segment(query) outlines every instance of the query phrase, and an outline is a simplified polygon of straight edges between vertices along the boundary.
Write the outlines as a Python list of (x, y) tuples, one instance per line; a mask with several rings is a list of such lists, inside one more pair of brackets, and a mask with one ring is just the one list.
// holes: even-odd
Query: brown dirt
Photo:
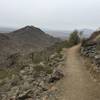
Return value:
[(71, 48), (66, 51), (65, 50), (66, 61), (65, 61), (66, 63), (64, 69), (65, 76), (62, 80), (57, 83), (57, 87), (59, 87), (59, 95), (57, 100), (100, 100), (100, 85), (92, 79), (90, 73), (86, 70), (86, 66), (85, 65), (82, 61), (82, 59), (80, 59), (79, 50), (78, 52), (80, 45), (76, 45), (78, 46), (75, 46)]

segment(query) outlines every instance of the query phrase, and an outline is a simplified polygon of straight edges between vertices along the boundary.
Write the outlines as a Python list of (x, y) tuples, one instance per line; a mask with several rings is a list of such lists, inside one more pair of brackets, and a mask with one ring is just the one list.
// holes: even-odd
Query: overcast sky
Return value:
[(68, 30), (78, 28), (92, 28), (94, 29), (100, 27), (100, 0), (0, 0), (0, 26), (7, 27), (22, 27), (28, 25), (33, 25), (37, 27), (50, 29), (59, 30)]

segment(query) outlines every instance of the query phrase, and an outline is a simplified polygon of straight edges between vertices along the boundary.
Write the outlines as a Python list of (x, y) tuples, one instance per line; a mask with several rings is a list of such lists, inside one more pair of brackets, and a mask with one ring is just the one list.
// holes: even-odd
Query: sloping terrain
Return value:
[(48, 47), (52, 45), (56, 42), (58, 42), (58, 39), (54, 38), (51, 36), (46, 34), (41, 30), (38, 28), (31, 26), (27, 26), (25, 27), (15, 31), (8, 34), (9, 37), (12, 38), (15, 43), (19, 45), (19, 47), (23, 48), (23, 50), (28, 49), (28, 50), (33, 48), (33, 50), (42, 49), (45, 47)]
[(87, 66), (87, 67), (94, 79), (96, 79), (96, 81), (100, 81), (100, 31), (97, 31), (93, 33), (89, 39), (84, 41), (82, 44), (81, 49), (81, 53), (84, 57), (85, 59), (84, 60)]
[(13, 54), (15, 54), (19, 52), (25, 54), (35, 51), (39, 51), (43, 50), (43, 49), (51, 46), (55, 44), (55, 43), (60, 41), (60, 40), (51, 36), (46, 34), (41, 30), (40, 29), (33, 26), (27, 26), (25, 27), (20, 29), (13, 32), (7, 33), (0, 33), (0, 66), (2, 66), (1, 62), (2, 63), (3, 62), (4, 64), (5, 59), (9, 56)]
[(90, 36), (89, 40), (93, 40), (94, 39), (100, 35), (100, 31), (96, 31)]
[(16, 44), (14, 44), (11, 38), (5, 34), (1, 34), (0, 32), (0, 62), (4, 61), (3, 60), (3, 57), (7, 56), (9, 53), (14, 53), (12, 52), (16, 51)]
[[(25, 55), (18, 53), (8, 56), (7, 61), (7, 63), (6, 63), (8, 67), (4, 69), (0, 69), (0, 100), (45, 100), (45, 98), (51, 98), (48, 100), (52, 100), (51, 97), (54, 98), (55, 91), (54, 93), (51, 88), (53, 87), (54, 83), (61, 79), (63, 76), (63, 74), (61, 70), (59, 70), (59, 66), (62, 66), (63, 59), (63, 55), (59, 52), (56, 50), (59, 50), (54, 48), (56, 47), (49, 47), (49, 48), (40, 52), (33, 52), (27, 55)], [(52, 49), (49, 49), (50, 48)]]
[(100, 34), (97, 36), (96, 37), (94, 40), (95, 41), (100, 41)]
[(57, 83), (57, 87), (59, 88), (59, 93), (58, 91), (57, 99), (55, 100), (100, 100), (100, 85), (92, 79), (90, 74), (87, 70), (85, 65), (83, 61), (80, 57), (79, 48), (80, 50), (80, 45), (76, 45), (78, 46), (75, 46), (67, 50), (65, 50), (65, 55), (66, 59), (65, 61), (65, 65), (63, 69), (65, 74), (64, 73), (65, 77), (62, 80)]
[(15, 28), (4, 27), (0, 27), (0, 33), (7, 33), (11, 32), (15, 30)]

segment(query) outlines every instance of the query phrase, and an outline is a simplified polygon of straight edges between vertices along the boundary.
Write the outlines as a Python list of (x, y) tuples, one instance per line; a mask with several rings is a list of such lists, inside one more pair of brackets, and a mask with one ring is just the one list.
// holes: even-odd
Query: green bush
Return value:
[(74, 31), (70, 34), (69, 41), (69, 45), (72, 46), (76, 45), (80, 42), (80, 38), (78, 34), (80, 33), (76, 30)]

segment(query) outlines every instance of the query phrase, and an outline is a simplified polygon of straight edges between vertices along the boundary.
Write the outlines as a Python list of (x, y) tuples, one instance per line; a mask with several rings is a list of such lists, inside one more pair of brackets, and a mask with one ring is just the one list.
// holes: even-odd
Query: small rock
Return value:
[(52, 83), (59, 80), (64, 77), (64, 75), (62, 71), (60, 70), (56, 70), (51, 76), (50, 80), (49, 78), (49, 83)]
[(24, 92), (17, 97), (18, 99), (19, 100), (24, 100), (28, 98), (30, 98), (30, 96), (28, 95), (31, 91), (32, 90), (28, 90)]

